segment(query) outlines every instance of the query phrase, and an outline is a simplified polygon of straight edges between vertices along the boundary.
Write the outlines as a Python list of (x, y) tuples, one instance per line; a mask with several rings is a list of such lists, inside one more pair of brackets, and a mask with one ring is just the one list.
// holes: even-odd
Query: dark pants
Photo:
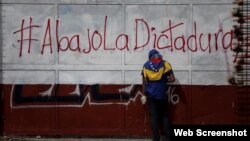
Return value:
[(159, 130), (161, 126), (162, 127), (165, 139), (165, 140), (169, 141), (170, 139), (170, 123), (168, 118), (167, 109), (167, 100), (156, 100), (151, 98), (147, 98), (147, 102), (149, 110), (151, 121), (151, 127), (153, 136), (153, 140), (156, 141), (160, 141), (160, 134)]

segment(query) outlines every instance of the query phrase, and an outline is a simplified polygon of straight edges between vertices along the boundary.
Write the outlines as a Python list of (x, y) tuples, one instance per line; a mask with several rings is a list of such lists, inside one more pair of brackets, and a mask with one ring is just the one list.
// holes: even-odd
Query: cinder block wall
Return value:
[(232, 0), (120, 0), (46, 0), (42, 1), (28, 0), (3, 0), (1, 4), (2, 18), (1, 44), (2, 96), (3, 105), (1, 109), (3, 134), (30, 135), (64, 135), (107, 136), (146, 136), (150, 134), (147, 108), (140, 103), (141, 92), (141, 71), (143, 63), (147, 60), (147, 54), (150, 49), (157, 48), (172, 65), (177, 79), (176, 83), (171, 85), (167, 93), (168, 94), (169, 109), (171, 121), (175, 124), (231, 124), (246, 123), (248, 118), (237, 111), (238, 97), (236, 88), (228, 84), (227, 80), (232, 72), (235, 59), (232, 50), (232, 27), (234, 23), (231, 13), (233, 7)]

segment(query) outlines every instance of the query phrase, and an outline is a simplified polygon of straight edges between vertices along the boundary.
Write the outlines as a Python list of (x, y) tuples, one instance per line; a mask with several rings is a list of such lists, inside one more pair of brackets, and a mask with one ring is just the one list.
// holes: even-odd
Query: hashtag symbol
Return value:
[[(20, 47), (19, 56), (20, 57), (22, 56), (23, 44), (26, 41), (28, 41), (28, 53), (30, 53), (31, 45), (32, 41), (38, 41), (38, 39), (32, 38), (32, 29), (36, 27), (37, 28), (41, 26), (37, 25), (32, 25), (32, 17), (30, 17), (29, 20), (29, 25), (25, 27), (24, 28), (25, 20), (26, 19), (22, 19), (21, 28), (18, 30), (12, 33), (15, 34), (20, 33), (21, 35), (20, 34), (20, 39), (17, 41), (20, 43)], [(24, 38), (24, 32), (27, 32), (28, 30), (28, 38)]]

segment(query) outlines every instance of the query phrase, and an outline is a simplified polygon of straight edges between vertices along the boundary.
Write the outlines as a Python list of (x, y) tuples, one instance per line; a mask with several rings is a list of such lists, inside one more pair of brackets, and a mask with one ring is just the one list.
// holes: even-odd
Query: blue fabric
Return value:
[(162, 61), (158, 63), (153, 63), (149, 61), (148, 61), (144, 64), (144, 68), (145, 68), (152, 71), (159, 72), (157, 71), (161, 68), (164, 68), (164, 61)]
[(155, 56), (157, 56), (161, 57), (161, 55), (157, 50), (154, 49), (150, 50), (150, 51), (148, 55), (148, 59), (150, 59)]
[[(174, 72), (171, 70), (163, 74), (160, 80), (153, 81), (149, 80), (147, 80), (145, 88), (145, 93), (148, 94), (149, 97), (160, 100), (161, 99), (166, 99), (166, 92), (168, 88), (167, 81), (167, 76)], [(162, 61), (158, 63), (153, 63), (149, 61), (148, 61), (144, 64), (144, 68), (150, 70), (154, 71), (154, 69), (157, 70), (164, 68), (164, 61)], [(153, 68), (151, 67), (153, 64)]]

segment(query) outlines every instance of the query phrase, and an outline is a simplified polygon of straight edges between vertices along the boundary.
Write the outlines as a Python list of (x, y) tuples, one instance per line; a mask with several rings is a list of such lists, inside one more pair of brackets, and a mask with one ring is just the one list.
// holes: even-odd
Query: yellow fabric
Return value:
[(149, 70), (144, 67), (143, 70), (144, 77), (147, 78), (152, 81), (156, 81), (161, 79), (163, 74), (166, 73), (172, 69), (171, 65), (167, 62), (164, 63), (165, 67), (164, 69), (164, 67), (159, 69), (159, 71), (157, 72), (150, 70)]
[(145, 68), (144, 69), (144, 78), (146, 76), (148, 79), (153, 81), (160, 80), (163, 74), (164, 68), (162, 68), (157, 72), (152, 71)]
[(164, 62), (166, 63), (163, 65), (165, 65), (165, 69), (164, 73), (168, 72), (168, 71), (172, 70), (172, 69), (171, 65), (167, 62)]

